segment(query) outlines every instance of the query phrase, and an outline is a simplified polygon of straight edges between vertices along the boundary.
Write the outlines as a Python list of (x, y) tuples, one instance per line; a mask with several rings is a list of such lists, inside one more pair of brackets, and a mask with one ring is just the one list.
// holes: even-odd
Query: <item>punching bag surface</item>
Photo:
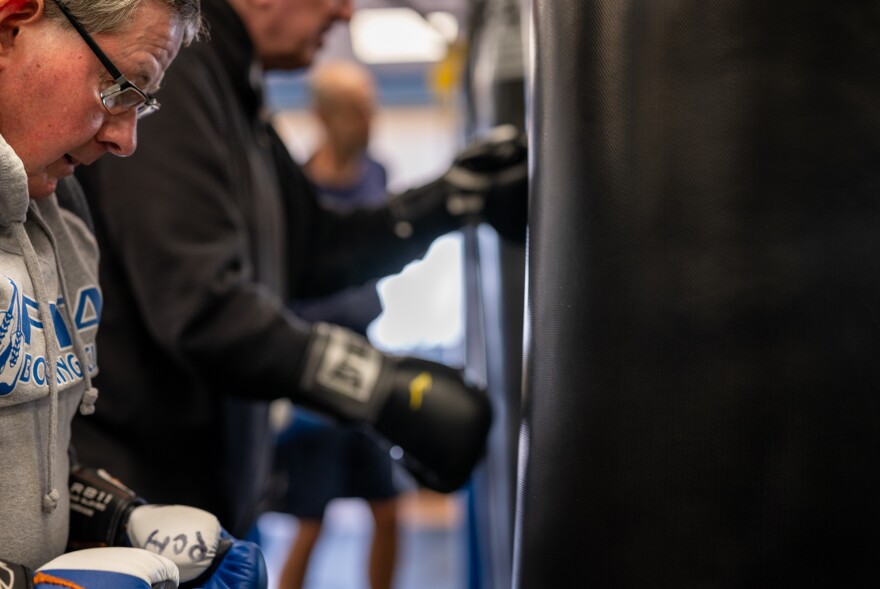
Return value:
[(864, 586), (875, 583), (880, 540), (880, 67), (880, 3), (872, 0), (795, 2), (674, 0), (534, 0), (532, 4), (532, 62), (529, 78), (532, 158), (525, 397), (518, 498), (514, 586), (522, 589), (656, 587)]

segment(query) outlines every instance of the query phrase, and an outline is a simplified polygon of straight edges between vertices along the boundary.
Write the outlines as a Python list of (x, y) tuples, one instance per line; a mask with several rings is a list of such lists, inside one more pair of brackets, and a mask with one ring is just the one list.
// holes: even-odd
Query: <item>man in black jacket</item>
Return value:
[(367, 424), (405, 450), (409, 467), (428, 486), (448, 490), (462, 484), (481, 453), (491, 417), (484, 393), (465, 384), (457, 372), (431, 362), (386, 357), (353, 333), (329, 326), (305, 324), (286, 309), (285, 300), (317, 296), (394, 272), (423, 252), (435, 237), (461, 226), (476, 214), (524, 234), (526, 191), (524, 147), (514, 139), (495, 141), (463, 156), (440, 180), (392, 199), (387, 207), (345, 215), (321, 209), (310, 186), (265, 117), (261, 71), (273, 68), (292, 69), (310, 63), (331, 23), (351, 18), (351, 0), (202, 0), (212, 39), (181, 51), (158, 96), (164, 111), (141, 126), (142, 146), (135, 157), (82, 170), (79, 176), (89, 197), (102, 255), (100, 276), (105, 302), (100, 335), (102, 400), (98, 413), (75, 424), (74, 443), (83, 460), (104, 465), (152, 502), (185, 502), (214, 512), (231, 532), (242, 534), (252, 525), (271, 454), (268, 401), (284, 396), (344, 420)]

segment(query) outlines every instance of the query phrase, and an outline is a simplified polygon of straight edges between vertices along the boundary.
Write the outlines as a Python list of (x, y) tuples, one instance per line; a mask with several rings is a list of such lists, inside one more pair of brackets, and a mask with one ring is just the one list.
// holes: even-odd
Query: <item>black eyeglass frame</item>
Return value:
[[(161, 106), (157, 99), (140, 88), (124, 76), (97, 44), (91, 36), (63, 3), (59, 0), (53, 1), (93, 52), (114, 80), (114, 84), (101, 92), (100, 96), (102, 103), (106, 110), (112, 114), (121, 114), (133, 108), (137, 111), (137, 118), (142, 118), (158, 110)], [(119, 109), (113, 107), (107, 102), (112, 98), (130, 90), (134, 91), (140, 98), (142, 102)]]

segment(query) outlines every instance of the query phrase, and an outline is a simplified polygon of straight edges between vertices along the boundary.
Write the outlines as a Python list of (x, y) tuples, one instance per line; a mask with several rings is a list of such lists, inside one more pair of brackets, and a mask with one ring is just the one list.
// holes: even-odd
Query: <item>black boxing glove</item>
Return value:
[(447, 172), (435, 181), (391, 198), (388, 206), (393, 218), (395, 233), (404, 239), (418, 231), (428, 231), (437, 234), (484, 220), (492, 225), (500, 235), (515, 241), (525, 241), (528, 213), (528, 152), (525, 136), (512, 125), (504, 125), (495, 128), (485, 137), (475, 142), (460, 152)]
[(511, 240), (524, 241), (526, 233), (528, 210), (528, 152), (525, 136), (512, 125), (503, 125), (492, 129), (486, 137), (475, 142), (459, 153), (444, 178), (455, 190), (447, 201), (447, 208), (459, 209), (466, 215), (472, 210), (495, 228), (499, 234)]
[(450, 492), (464, 484), (484, 452), (491, 421), (490, 401), (484, 391), (467, 384), (458, 370), (442, 364), (418, 358), (391, 356), (376, 349), (363, 337), (347, 329), (318, 322), (314, 327), (306, 355), (300, 393), (292, 401), (322, 411), (343, 421), (367, 424), (389, 442), (403, 449), (403, 463), (421, 484), (436, 491)]

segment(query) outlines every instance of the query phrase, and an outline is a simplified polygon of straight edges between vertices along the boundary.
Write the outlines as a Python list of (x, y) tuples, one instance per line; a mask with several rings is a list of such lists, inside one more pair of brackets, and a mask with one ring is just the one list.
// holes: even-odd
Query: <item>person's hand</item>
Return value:
[(442, 176), (427, 184), (409, 190), (390, 199), (388, 205), (395, 234), (404, 239), (422, 233), (438, 235), (470, 224), (488, 221), (500, 235), (512, 240), (525, 241), (528, 213), (528, 152), (524, 135), (511, 125), (495, 128), (485, 137), (475, 142), (458, 154), (450, 167)]
[(315, 408), (344, 421), (369, 425), (386, 440), (403, 450), (402, 462), (419, 482), (432, 489), (443, 492), (453, 491), (464, 483), (483, 454), (491, 422), (491, 407), (485, 391), (467, 383), (459, 370), (425, 359), (387, 355), (371, 346), (367, 340), (354, 332), (337, 326), (319, 323), (315, 324), (307, 353), (300, 395), (291, 400)]
[(512, 125), (503, 125), (495, 128), (485, 137), (475, 142), (460, 152), (443, 178), (453, 188), (445, 203), (450, 213), (464, 216), (477, 215), (489, 222), (501, 235), (513, 240), (523, 241), (525, 237), (528, 213), (528, 151), (525, 136)]
[(73, 549), (91, 546), (130, 546), (144, 549), (170, 559), (179, 568), (181, 585), (219, 589), (227, 587), (245, 587), (264, 588), (267, 584), (265, 563), (260, 549), (255, 544), (234, 538), (224, 530), (216, 516), (204, 510), (189, 506), (148, 504), (123, 484), (103, 470), (77, 466), (71, 468), (70, 481), (71, 516), (68, 548)]
[(10, 589), (61, 589), (106, 587), (124, 587), (130, 589), (174, 589), (178, 587), (179, 573), (175, 564), (166, 558), (142, 549), (121, 547), (105, 547), (88, 549), (66, 553), (41, 566), (34, 572), (24, 566), (0, 559), (0, 586)]
[(205, 589), (229, 589), (243, 587), (259, 589), (267, 586), (268, 580), (265, 562), (261, 551), (256, 544), (234, 538), (225, 531), (216, 516), (204, 510), (184, 505), (161, 505), (147, 504), (134, 509), (126, 525), (128, 539), (132, 546), (139, 547), (167, 557), (176, 563), (180, 571), (181, 586)]

